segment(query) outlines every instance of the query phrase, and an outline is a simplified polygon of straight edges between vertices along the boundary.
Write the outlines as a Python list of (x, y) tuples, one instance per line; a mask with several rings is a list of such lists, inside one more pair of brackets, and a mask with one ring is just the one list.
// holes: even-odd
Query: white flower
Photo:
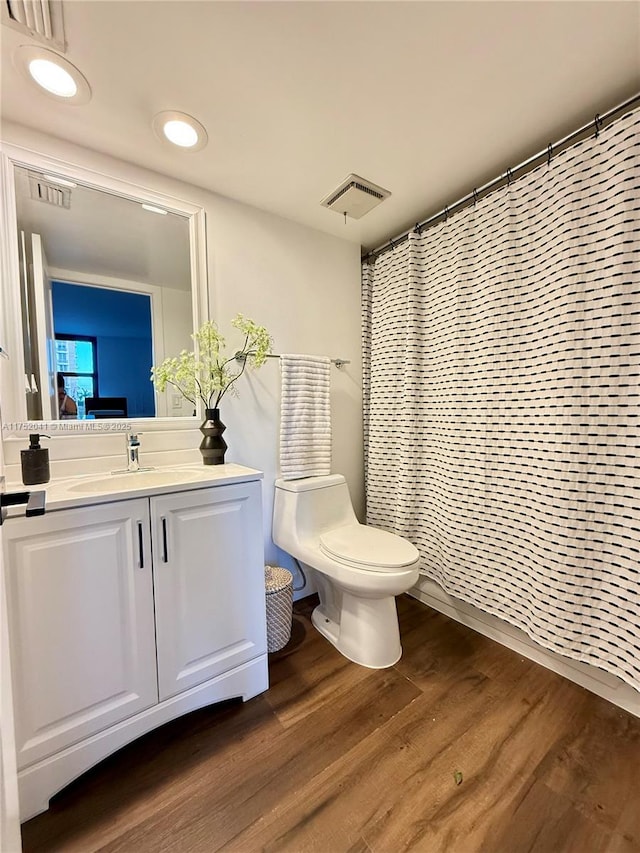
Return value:
[(195, 405), (200, 398), (206, 408), (218, 408), (220, 401), (226, 392), (237, 393), (234, 384), (248, 366), (254, 368), (260, 367), (272, 351), (272, 340), (267, 330), (239, 313), (230, 323), (245, 335), (242, 348), (229, 357), (224, 355), (225, 341), (214, 321), (206, 321), (192, 337), (197, 345), (194, 352), (183, 351), (176, 357), (169, 357), (158, 366), (152, 367), (151, 378), (159, 392), (164, 392), (168, 383), (176, 388), (184, 397)]

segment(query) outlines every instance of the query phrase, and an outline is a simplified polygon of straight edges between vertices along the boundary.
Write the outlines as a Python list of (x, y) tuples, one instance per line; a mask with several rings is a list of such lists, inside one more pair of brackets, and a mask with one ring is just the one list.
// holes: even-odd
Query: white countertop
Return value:
[[(263, 475), (260, 471), (233, 463), (209, 466), (197, 463), (172, 467), (161, 467), (135, 472), (93, 474), (53, 480), (45, 484), (25, 486), (21, 483), (7, 485), (6, 492), (27, 491), (46, 491), (45, 511), (51, 511), (128, 499), (151, 495), (170, 493), (262, 479)], [(10, 516), (24, 514), (24, 507), (11, 507)]]

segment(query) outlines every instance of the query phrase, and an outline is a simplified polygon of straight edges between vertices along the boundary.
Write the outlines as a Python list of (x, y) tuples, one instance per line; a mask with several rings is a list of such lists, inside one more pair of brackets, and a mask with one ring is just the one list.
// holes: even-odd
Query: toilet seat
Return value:
[(419, 553), (413, 544), (401, 537), (394, 534), (364, 525), (356, 524), (334, 528), (321, 534), (319, 542), (321, 552), (342, 564), (377, 572), (392, 572), (414, 564), (419, 558)]

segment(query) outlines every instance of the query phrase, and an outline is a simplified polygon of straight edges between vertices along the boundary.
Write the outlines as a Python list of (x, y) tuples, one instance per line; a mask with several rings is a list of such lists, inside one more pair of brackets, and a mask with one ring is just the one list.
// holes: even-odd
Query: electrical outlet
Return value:
[(180, 394), (173, 394), (172, 397), (172, 407), (173, 409), (177, 409), (181, 408), (182, 403)]

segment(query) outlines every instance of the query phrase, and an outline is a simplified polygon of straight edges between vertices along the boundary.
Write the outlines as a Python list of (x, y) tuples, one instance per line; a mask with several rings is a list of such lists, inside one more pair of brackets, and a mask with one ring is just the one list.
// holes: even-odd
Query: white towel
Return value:
[(312, 476), (331, 474), (330, 358), (296, 354), (280, 356), (281, 379), (280, 467), (282, 479), (289, 480)]

